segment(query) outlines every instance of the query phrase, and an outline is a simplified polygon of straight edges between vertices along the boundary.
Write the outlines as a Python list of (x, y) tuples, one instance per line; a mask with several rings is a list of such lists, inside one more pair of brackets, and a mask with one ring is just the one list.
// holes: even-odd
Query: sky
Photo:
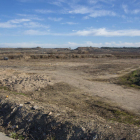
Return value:
[(44, 48), (70, 48), (74, 49), (78, 47), (84, 47), (88, 46), (97, 47), (140, 47), (140, 0), (0, 0), (0, 47), (12, 47), (17, 48), (21, 47), (23, 48), (36, 47), (38, 46)]

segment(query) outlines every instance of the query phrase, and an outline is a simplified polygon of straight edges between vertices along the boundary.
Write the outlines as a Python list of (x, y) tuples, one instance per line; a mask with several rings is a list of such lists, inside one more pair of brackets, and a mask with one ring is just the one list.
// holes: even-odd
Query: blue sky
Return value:
[(0, 0), (0, 47), (35, 47), (37, 46), (50, 48), (63, 47), (68, 47), (75, 48), (81, 46), (87, 46), (100, 47), (104, 46), (117, 47), (124, 47), (122, 46), (131, 47), (140, 47), (140, 0)]

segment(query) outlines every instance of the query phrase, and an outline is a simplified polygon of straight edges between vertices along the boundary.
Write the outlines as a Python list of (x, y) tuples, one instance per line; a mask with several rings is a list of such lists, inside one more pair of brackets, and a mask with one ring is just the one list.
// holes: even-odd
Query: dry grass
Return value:
[[(90, 96), (84, 93), (78, 89), (69, 85), (65, 83), (58, 83), (53, 86), (47, 86), (46, 88), (41, 90), (42, 91), (32, 93), (32, 95), (31, 95), (34, 99), (39, 101), (42, 102), (46, 102), (50, 104), (54, 104), (61, 107), (62, 106), (68, 107), (68, 108), (72, 109), (72, 110), (82, 114), (96, 114), (108, 120), (118, 121), (118, 122), (131, 124), (140, 125), (140, 117), (132, 113), (122, 109), (118, 107), (110, 102), (107, 102), (105, 101), (101, 98), (93, 96)], [(72, 115), (73, 115), (72, 111), (71, 114)]]
[(128, 74), (123, 76), (119, 78), (117, 83), (121, 85), (124, 85), (136, 88), (140, 88), (140, 69), (133, 71)]

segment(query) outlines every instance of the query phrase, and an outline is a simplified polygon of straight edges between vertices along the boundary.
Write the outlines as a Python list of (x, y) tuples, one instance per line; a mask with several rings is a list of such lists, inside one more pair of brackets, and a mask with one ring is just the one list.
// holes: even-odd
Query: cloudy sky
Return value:
[(129, 47), (140, 47), (140, 0), (0, 0), (0, 47), (34, 47), (38, 46), (43, 47), (68, 47), (75, 48), (81, 46), (86, 46), (103, 47), (101, 46), (122, 47), (124, 46)]

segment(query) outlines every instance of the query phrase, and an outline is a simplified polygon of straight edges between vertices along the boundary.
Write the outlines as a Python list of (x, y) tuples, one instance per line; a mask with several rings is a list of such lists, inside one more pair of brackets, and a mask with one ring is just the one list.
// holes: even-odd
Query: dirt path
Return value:
[[(140, 114), (140, 94), (139, 90), (126, 88), (123, 87), (118, 85), (104, 82), (93, 81), (89, 81), (85, 74), (76, 72), (69, 70), (65, 70), (63, 67), (62, 69), (54, 71), (39, 71), (37, 72), (41, 74), (43, 73), (47, 75), (51, 75), (52, 79), (54, 79), (55, 83), (60, 82), (65, 82), (71, 85), (83, 90), (85, 92), (87, 92), (94, 96), (98, 96), (108, 100), (110, 100), (118, 105), (122, 108), (126, 109), (126, 110), (134, 112), (138, 114)], [(23, 71), (26, 72), (35, 72), (34, 70), (30, 71), (30, 70)]]
[[(46, 130), (52, 130), (52, 125), (56, 126), (58, 122), (64, 123), (64, 129), (61, 129), (62, 136), (59, 130), (53, 130), (53, 131), (60, 140), (64, 138), (61, 138), (64, 133), (66, 127), (65, 122), (70, 122), (75, 129), (70, 130), (73, 134), (77, 134), (79, 138), (79, 134), (86, 135), (83, 137), (89, 137), (93, 139), (95, 135), (102, 139), (117, 140), (121, 140), (125, 139), (128, 140), (132, 139), (136, 140), (140, 138), (139, 132), (140, 128), (134, 125), (121, 123), (107, 120), (106, 118), (106, 114), (112, 117), (114, 117), (109, 109), (113, 109), (107, 106), (98, 106), (96, 103), (96, 98), (102, 99), (98, 101), (105, 101), (103, 105), (105, 105), (107, 100), (111, 104), (113, 101), (112, 108), (114, 104), (120, 107), (134, 112), (140, 115), (140, 97), (139, 90), (124, 88), (118, 85), (112, 84), (107, 82), (91, 81), (92, 79), (104, 76), (110, 77), (120, 75), (116, 73), (116, 68), (118, 65), (114, 67), (114, 62), (110, 62), (110, 63), (106, 65), (105, 62), (102, 64), (96, 63), (91, 64), (83, 62), (63, 62), (54, 60), (54, 62), (51, 60), (47, 62), (45, 61), (35, 61), (31, 60), (31, 62), (21, 61), (10, 61), (6, 64), (2, 63), (0, 67), (0, 74), (2, 106), (4, 110), (4, 103), (12, 102), (10, 107), (13, 111), (16, 107), (21, 109), (12, 119), (13, 123), (11, 127), (16, 124), (19, 124), (18, 128), (22, 130), (21, 128), (25, 129), (25, 126), (21, 126), (20, 119), (14, 119), (22, 114), (26, 119), (22, 119), (26, 124), (30, 130), (33, 128), (34, 124), (42, 124), (41, 127), (35, 126), (33, 131), (27, 131), (37, 139), (36, 134), (41, 136), (46, 137)], [(43, 111), (44, 121), (42, 118), (42, 114), (41, 114), (32, 121), (32, 125), (29, 126), (28, 121), (32, 119), (41, 110)], [(121, 67), (117, 70), (120, 71), (127, 69), (122, 65), (124, 67)], [(68, 130), (68, 133), (64, 139), (69, 139), (68, 136), (72, 138), (70, 135)], [(82, 71), (86, 69), (87, 71), (94, 70), (90, 73), (86, 73), (85, 71)], [(128, 65), (127, 68), (133, 69), (133, 66)], [(4, 118), (4, 122), (8, 121), (6, 115)], [(8, 111), (7, 116), (8, 116), (12, 113)], [(47, 124), (47, 123), (51, 124), (49, 129)], [(37, 123), (36, 118), (40, 118)], [(47, 115), (49, 121), (46, 121)], [(50, 123), (50, 117), (53, 121)], [(44, 131), (40, 134), (41, 129)], [(109, 65), (111, 69), (107, 69)], [(101, 114), (105, 114), (103, 118)], [(107, 112), (105, 111), (106, 107), (107, 107)], [(75, 135), (73, 139), (77, 138)], [(5, 115), (5, 111), (2, 115)], [(33, 133), (38, 131), (39, 133)], [(95, 97), (97, 96), (102, 98)], [(76, 131), (79, 130), (79, 133)], [(105, 109), (101, 109), (104, 107)], [(56, 124), (54, 125), (54, 121)]]
[(70, 71), (69, 72), (67, 71), (62, 70), (60, 71), (55, 72), (55, 77), (58, 77), (55, 79), (59, 79), (60, 81), (64, 81), (67, 83), (77, 87), (83, 90), (84, 91), (89, 92), (91, 95), (103, 97), (103, 98), (108, 99), (116, 103), (123, 108), (128, 110), (133, 111), (139, 114), (140, 114), (140, 94), (139, 90), (124, 88), (118, 85), (102, 82), (94, 81), (90, 81), (86, 80), (86, 79), (82, 74), (74, 73)]
[[(140, 94), (139, 90), (124, 88), (118, 85), (105, 82), (91, 81), (87, 79), (93, 79), (93, 75), (90, 76), (90, 74), (86, 74), (80, 69), (79, 71), (71, 69), (72, 68), (77, 68), (77, 66), (80, 66), (97, 65), (100, 63), (103, 65), (108, 64), (106, 63), (110, 64), (109, 66), (115, 65), (113, 64), (118, 64), (117, 67), (120, 63), (120, 67), (119, 71), (121, 71), (121, 75), (127, 71), (127, 72), (133, 70), (133, 66), (135, 67), (139, 67), (139, 61), (138, 59), (134, 60), (126, 60), (122, 59), (124, 60), (111, 60), (113, 61), (107, 60), (101, 60), (101, 62), (98, 60), (93, 60), (96, 61), (92, 64), (87, 61), (83, 62), (78, 62), (80, 60), (76, 60), (77, 62), (69, 61), (67, 62), (59, 60), (59, 61), (54, 60), (54, 61), (50, 60), (38, 62), (35, 61), (31, 62), (25, 62), (21, 63), (20, 61), (15, 62), (9, 61), (6, 68), (16, 70), (20, 73), (28, 73), (43, 74), (52, 78), (53, 83), (61, 82), (65, 82), (83, 90), (84, 92), (88, 92), (92, 95), (102, 97), (106, 99), (108, 99), (112, 101), (123, 108), (137, 113), (140, 114)], [(105, 73), (109, 71), (108, 70), (108, 68), (106, 72), (103, 67), (102, 73), (103, 72)], [(104, 75), (100, 75), (100, 72), (99, 74), (100, 77), (104, 77)], [(114, 74), (115, 76), (120, 75), (120, 73), (116, 74)], [(6, 65), (4, 63), (0, 66), (3, 67), (2, 65)], [(125, 63), (127, 67), (125, 69)], [(113, 77), (112, 74), (110, 77)], [(116, 67), (113, 68), (116, 69)], [(98, 61), (100, 62), (96, 62), (97, 61)], [(109, 73), (108, 76), (109, 77)]]

